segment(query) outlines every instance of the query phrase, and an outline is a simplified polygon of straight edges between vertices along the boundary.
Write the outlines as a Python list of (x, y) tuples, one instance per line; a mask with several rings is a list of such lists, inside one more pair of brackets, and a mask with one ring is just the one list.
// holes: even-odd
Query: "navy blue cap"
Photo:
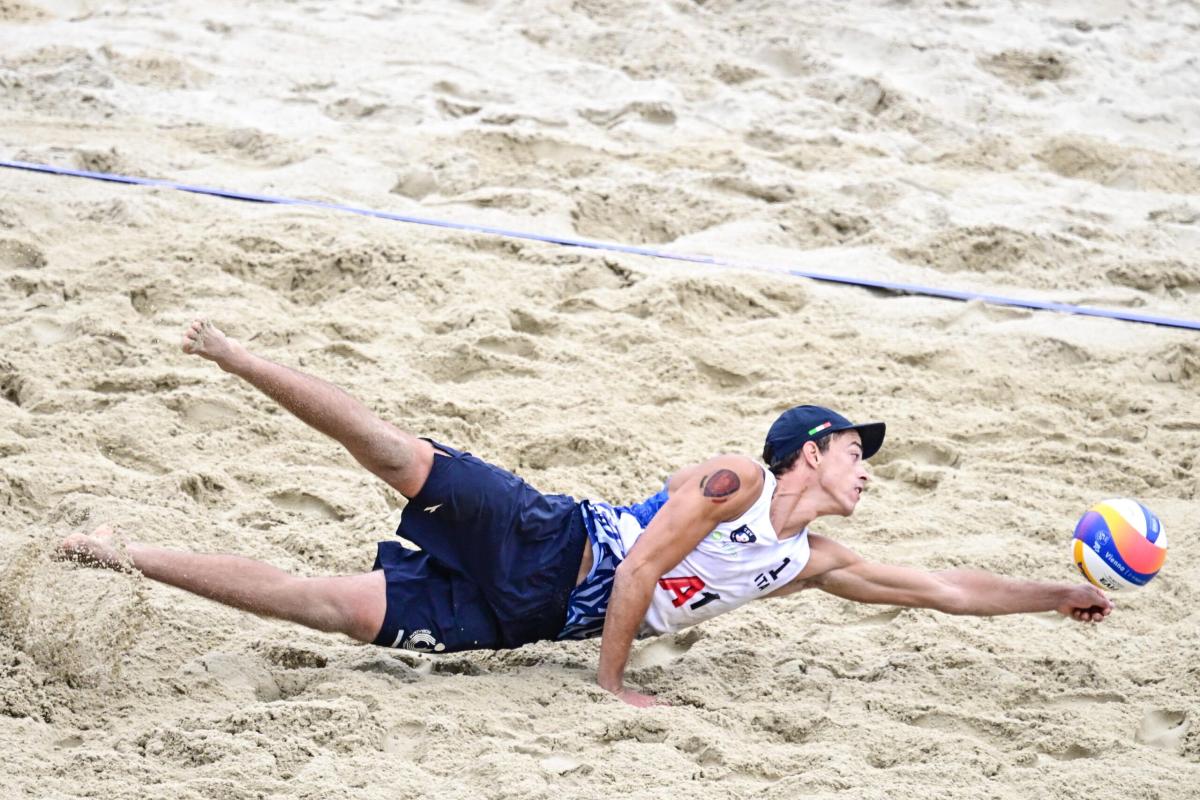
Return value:
[(829, 434), (851, 430), (858, 431), (862, 442), (863, 458), (868, 459), (880, 449), (885, 435), (885, 424), (881, 422), (854, 424), (843, 416), (827, 408), (811, 405), (795, 406), (782, 413), (767, 432), (764, 450), (764, 460), (768, 465), (773, 466), (786, 460), (807, 442), (820, 439)]

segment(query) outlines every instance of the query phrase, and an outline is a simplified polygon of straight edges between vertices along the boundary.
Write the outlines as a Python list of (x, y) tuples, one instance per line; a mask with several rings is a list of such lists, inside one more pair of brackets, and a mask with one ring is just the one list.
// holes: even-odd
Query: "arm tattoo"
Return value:
[(733, 471), (728, 469), (721, 469), (701, 479), (701, 486), (704, 496), (711, 499), (715, 503), (723, 503), (740, 488), (740, 481), (737, 474)]

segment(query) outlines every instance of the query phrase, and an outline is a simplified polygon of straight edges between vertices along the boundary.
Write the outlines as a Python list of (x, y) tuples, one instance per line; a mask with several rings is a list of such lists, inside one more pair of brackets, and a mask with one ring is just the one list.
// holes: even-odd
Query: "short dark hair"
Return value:
[[(781, 461), (771, 463), (769, 447), (764, 449), (762, 458), (772, 473), (778, 478), (791, 470), (801, 455), (802, 447), (796, 450)], [(812, 440), (816, 445), (819, 452), (826, 453), (833, 439), (847, 431), (836, 431)]]

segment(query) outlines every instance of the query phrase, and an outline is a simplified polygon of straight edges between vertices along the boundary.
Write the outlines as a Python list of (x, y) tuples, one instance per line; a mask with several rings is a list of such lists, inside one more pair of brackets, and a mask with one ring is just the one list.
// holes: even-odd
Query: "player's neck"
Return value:
[(770, 515), (771, 522), (779, 538), (787, 538), (799, 534), (815, 519), (823, 513), (820, 506), (821, 493), (814, 481), (808, 480), (807, 476), (793, 472), (780, 477), (772, 497)]

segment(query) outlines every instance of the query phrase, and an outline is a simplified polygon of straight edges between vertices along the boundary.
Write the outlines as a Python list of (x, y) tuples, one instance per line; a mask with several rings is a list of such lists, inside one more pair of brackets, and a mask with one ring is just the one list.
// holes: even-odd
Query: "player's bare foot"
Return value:
[(182, 349), (184, 353), (197, 355), (215, 362), (223, 368), (228, 369), (237, 358), (245, 353), (245, 350), (237, 340), (229, 338), (208, 320), (196, 319), (185, 329), (182, 339)]
[(130, 571), (132, 567), (129, 557), (115, 540), (115, 532), (111, 526), (101, 525), (90, 534), (76, 533), (69, 536), (61, 543), (56, 554), (59, 559), (72, 561), (89, 566), (111, 569), (119, 571)]

